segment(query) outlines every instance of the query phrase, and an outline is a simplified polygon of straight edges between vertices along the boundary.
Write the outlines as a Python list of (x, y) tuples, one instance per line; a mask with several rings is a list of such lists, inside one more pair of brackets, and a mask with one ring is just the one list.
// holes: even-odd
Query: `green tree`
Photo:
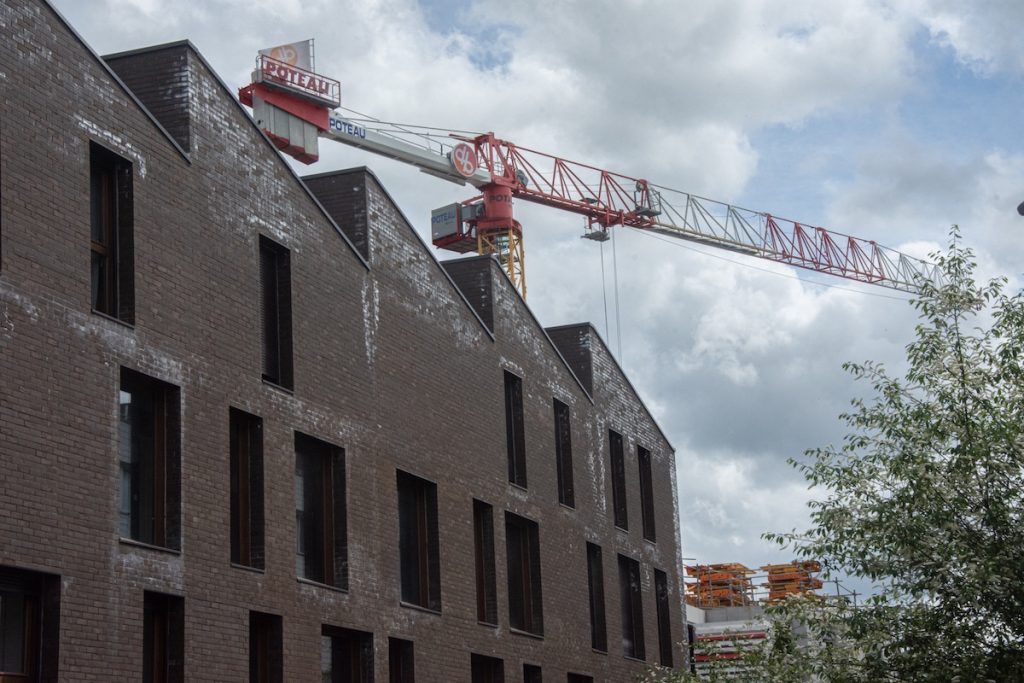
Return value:
[(855, 379), (871, 383), (873, 398), (853, 401), (853, 409), (841, 417), (851, 430), (841, 447), (813, 449), (795, 465), (815, 489), (828, 492), (828, 498), (810, 503), (813, 528), (801, 534), (767, 534), (805, 557), (821, 558), (833, 570), (874, 581), (878, 591), (862, 608), (842, 610), (840, 637), (856, 645), (856, 656), (843, 658), (843, 670), (821, 671), (830, 680), (871, 681), (1024, 681), (1024, 366), (1024, 297), (1005, 293), (1006, 278), (977, 284), (973, 252), (963, 247), (955, 226), (947, 252), (933, 256), (942, 274), (941, 283), (926, 283), (912, 304), (920, 314), (914, 341), (907, 346), (907, 368), (903, 378), (892, 377), (880, 363), (846, 364)]
[[(870, 398), (852, 401), (852, 409), (841, 417), (851, 431), (841, 445), (809, 450), (804, 459), (790, 461), (825, 498), (811, 502), (811, 528), (803, 532), (765, 535), (803, 557), (823, 560), (829, 571), (872, 581), (875, 594), (858, 607), (835, 601), (791, 600), (769, 612), (776, 635), (747, 659), (756, 670), (745, 680), (770, 681), (1024, 681), (1024, 361), (1024, 297), (1005, 292), (1006, 279), (976, 283), (974, 254), (963, 246), (954, 226), (948, 251), (933, 256), (942, 274), (941, 283), (925, 283), (912, 304), (920, 314), (914, 340), (906, 347), (907, 370), (898, 378), (879, 363), (847, 364), (846, 369), (871, 387)], [(794, 622), (809, 635), (787, 650), (777, 636)]]

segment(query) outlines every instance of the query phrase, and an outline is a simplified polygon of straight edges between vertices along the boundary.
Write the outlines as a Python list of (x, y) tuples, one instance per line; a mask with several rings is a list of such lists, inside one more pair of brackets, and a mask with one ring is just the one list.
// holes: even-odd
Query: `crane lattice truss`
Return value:
[(262, 56), (258, 61), (252, 84), (239, 90), (242, 102), (253, 107), (254, 117), (276, 146), (307, 164), (318, 159), (317, 140), (324, 137), (407, 163), (433, 176), (476, 187), (482, 194), (462, 203), (472, 210), (460, 215), (455, 233), (434, 237), (434, 245), (460, 252), (472, 251), (496, 255), (523, 296), (526, 292), (522, 227), (512, 216), (513, 197), (584, 216), (588, 238), (606, 240), (609, 227), (630, 227), (862, 282), (916, 294), (924, 282), (940, 283), (937, 266), (866, 240), (660, 186), (636, 178), (515, 145), (490, 133), (471, 135), (382, 122), (365, 118), (347, 118), (332, 108), (341, 104), (337, 82)]
[(513, 194), (518, 198), (586, 216), (589, 229), (600, 231), (618, 225), (633, 227), (858, 281), (912, 293), (917, 292), (922, 281), (936, 282), (939, 274), (935, 265), (882, 246), (878, 243), (690, 194), (515, 145), (488, 135), (462, 139), (475, 145), (482, 166), (494, 176), (516, 181)]

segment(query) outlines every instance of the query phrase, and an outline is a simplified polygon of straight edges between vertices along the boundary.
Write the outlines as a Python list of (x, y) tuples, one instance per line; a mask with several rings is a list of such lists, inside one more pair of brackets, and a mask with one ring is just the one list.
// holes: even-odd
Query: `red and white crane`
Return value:
[(289, 56), (276, 48), (259, 56), (252, 83), (240, 90), (240, 101), (253, 108), (255, 120), (278, 148), (305, 163), (317, 161), (319, 138), (334, 140), (415, 166), (429, 174), (477, 188), (479, 196), (432, 212), (432, 242), (438, 247), (462, 253), (473, 252), (498, 256), (521, 295), (526, 296), (522, 227), (513, 215), (512, 199), (519, 199), (579, 214), (585, 218), (587, 238), (605, 240), (611, 227), (623, 226), (641, 229), (832, 275), (912, 293), (922, 281), (935, 281), (939, 274), (934, 265), (866, 240), (674, 190), (636, 178), (522, 147), (489, 133), (471, 135), (343, 116), (340, 112), (340, 83), (275, 57)]

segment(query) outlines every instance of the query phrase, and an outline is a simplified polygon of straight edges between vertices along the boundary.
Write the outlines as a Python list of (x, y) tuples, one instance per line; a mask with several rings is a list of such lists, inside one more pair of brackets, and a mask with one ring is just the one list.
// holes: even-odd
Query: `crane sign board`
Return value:
[(453, 167), (461, 176), (468, 178), (472, 176), (478, 170), (478, 166), (475, 149), (467, 143), (462, 142), (456, 145), (449, 154), (450, 159)]
[(302, 41), (259, 50), (259, 54), (270, 58), (278, 62), (307, 71), (313, 71), (312, 56), (313, 39)]
[(431, 218), (432, 240), (436, 240), (451, 236), (459, 232), (461, 225), (461, 205), (457, 203), (438, 208), (433, 210)]

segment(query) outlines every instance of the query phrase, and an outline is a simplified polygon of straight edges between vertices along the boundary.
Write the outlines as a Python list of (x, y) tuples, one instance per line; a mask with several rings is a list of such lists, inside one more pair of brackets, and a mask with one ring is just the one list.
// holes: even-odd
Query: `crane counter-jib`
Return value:
[(491, 182), (491, 175), (485, 169), (478, 169), (468, 177), (455, 172), (447, 154), (381, 133), (344, 117), (336, 112), (330, 112), (328, 119), (328, 128), (320, 132), (320, 136), (352, 146), (417, 167), (425, 172), (459, 184), (468, 183), (479, 188)]

